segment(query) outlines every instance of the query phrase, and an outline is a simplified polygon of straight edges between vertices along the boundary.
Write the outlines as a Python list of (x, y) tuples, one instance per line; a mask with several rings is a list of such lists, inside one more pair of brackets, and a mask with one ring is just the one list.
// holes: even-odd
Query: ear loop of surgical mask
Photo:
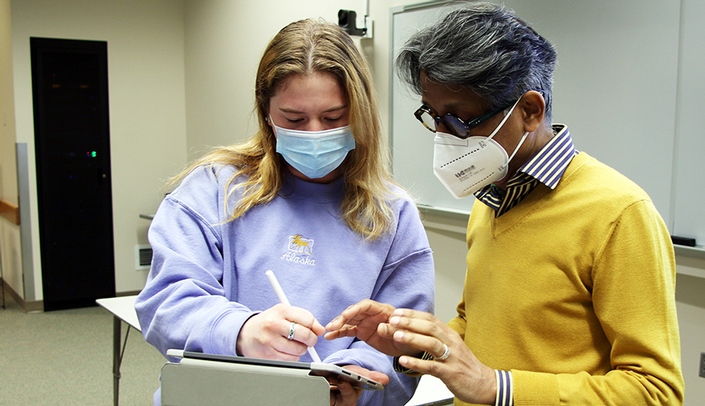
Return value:
[[(516, 101), (509, 111), (505, 116), (500, 123), (490, 135), (484, 140), (479, 142), (483, 148), (486, 142), (492, 139), (499, 131), (512, 113), (514, 109), (519, 102), (523, 96)], [(527, 130), (523, 135), (519, 143), (513, 152), (504, 165), (501, 166), (500, 169), (506, 168), (520, 148), (527, 137), (529, 132)]]

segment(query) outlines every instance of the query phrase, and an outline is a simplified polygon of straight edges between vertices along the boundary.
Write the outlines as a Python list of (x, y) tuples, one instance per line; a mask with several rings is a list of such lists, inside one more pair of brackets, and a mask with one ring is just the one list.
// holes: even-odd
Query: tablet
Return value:
[(178, 358), (186, 358), (251, 365), (273, 367), (309, 370), (311, 375), (327, 377), (336, 377), (344, 380), (361, 389), (372, 390), (383, 390), (385, 386), (376, 381), (353, 372), (337, 365), (318, 362), (307, 362), (276, 360), (237, 356), (209, 354), (184, 350), (168, 349), (167, 356)]

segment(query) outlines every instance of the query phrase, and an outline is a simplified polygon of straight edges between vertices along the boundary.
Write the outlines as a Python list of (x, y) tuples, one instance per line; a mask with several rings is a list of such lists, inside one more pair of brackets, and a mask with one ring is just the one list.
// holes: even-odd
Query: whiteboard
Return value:
[[(586, 152), (623, 173), (647, 191), (669, 227), (673, 227), (672, 194), (679, 58), (680, 0), (506, 0), (505, 4), (556, 46), (558, 54), (554, 88), (553, 121), (567, 124), (577, 148)], [(414, 95), (393, 71), (390, 77), (392, 167), (397, 180), (410, 190), (421, 206), (449, 212), (470, 212), (472, 197), (458, 200), (451, 196), (434, 176), (432, 169), (433, 137), (412, 115), (420, 104), (420, 95)], [(449, 2), (429, 2), (391, 8), (391, 57), (395, 60), (401, 46), (413, 32), (436, 21), (456, 6)]]
[(702, 122), (705, 111), (705, 76), (703, 67), (705, 67), (705, 25), (702, 20), (705, 15), (705, 2), (701, 0), (683, 0), (680, 51), (680, 63), (676, 123), (676, 151), (674, 173), (674, 196), (674, 217), (673, 234), (696, 238), (699, 246), (705, 245), (705, 130)]
[[(413, 114), (420, 105), (420, 96), (413, 93), (397, 76), (392, 62), (392, 71), (389, 76), (392, 88), (390, 92), (391, 108), (391, 131), (392, 167), (395, 179), (408, 189), (419, 205), (447, 212), (469, 213), (474, 198), (470, 196), (462, 199), (455, 199), (436, 178), (432, 171), (433, 153), (433, 134), (420, 124)], [(444, 3), (431, 3), (393, 8), (391, 18), (392, 61), (395, 61), (401, 47), (412, 34), (423, 27), (428, 26), (439, 19), (455, 6)]]

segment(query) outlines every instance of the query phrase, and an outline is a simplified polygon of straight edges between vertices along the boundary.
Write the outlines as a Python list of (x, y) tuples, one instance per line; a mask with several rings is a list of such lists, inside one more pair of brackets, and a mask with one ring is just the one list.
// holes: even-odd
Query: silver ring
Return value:
[(296, 323), (295, 322), (291, 322), (291, 324), (289, 332), (287, 337), (287, 340), (293, 340), (295, 332), (296, 327)]
[(445, 349), (443, 354), (439, 357), (436, 358), (436, 360), (441, 361), (443, 361), (447, 359), (450, 355), (451, 351), (447, 344), (443, 344)]

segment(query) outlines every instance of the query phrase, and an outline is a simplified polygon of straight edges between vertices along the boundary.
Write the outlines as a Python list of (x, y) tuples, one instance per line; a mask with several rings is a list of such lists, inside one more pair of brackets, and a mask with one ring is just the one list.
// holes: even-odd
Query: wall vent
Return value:
[(152, 259), (152, 254), (153, 254), (151, 246), (147, 245), (135, 245), (135, 258), (136, 270), (142, 270), (149, 269), (151, 265)]

